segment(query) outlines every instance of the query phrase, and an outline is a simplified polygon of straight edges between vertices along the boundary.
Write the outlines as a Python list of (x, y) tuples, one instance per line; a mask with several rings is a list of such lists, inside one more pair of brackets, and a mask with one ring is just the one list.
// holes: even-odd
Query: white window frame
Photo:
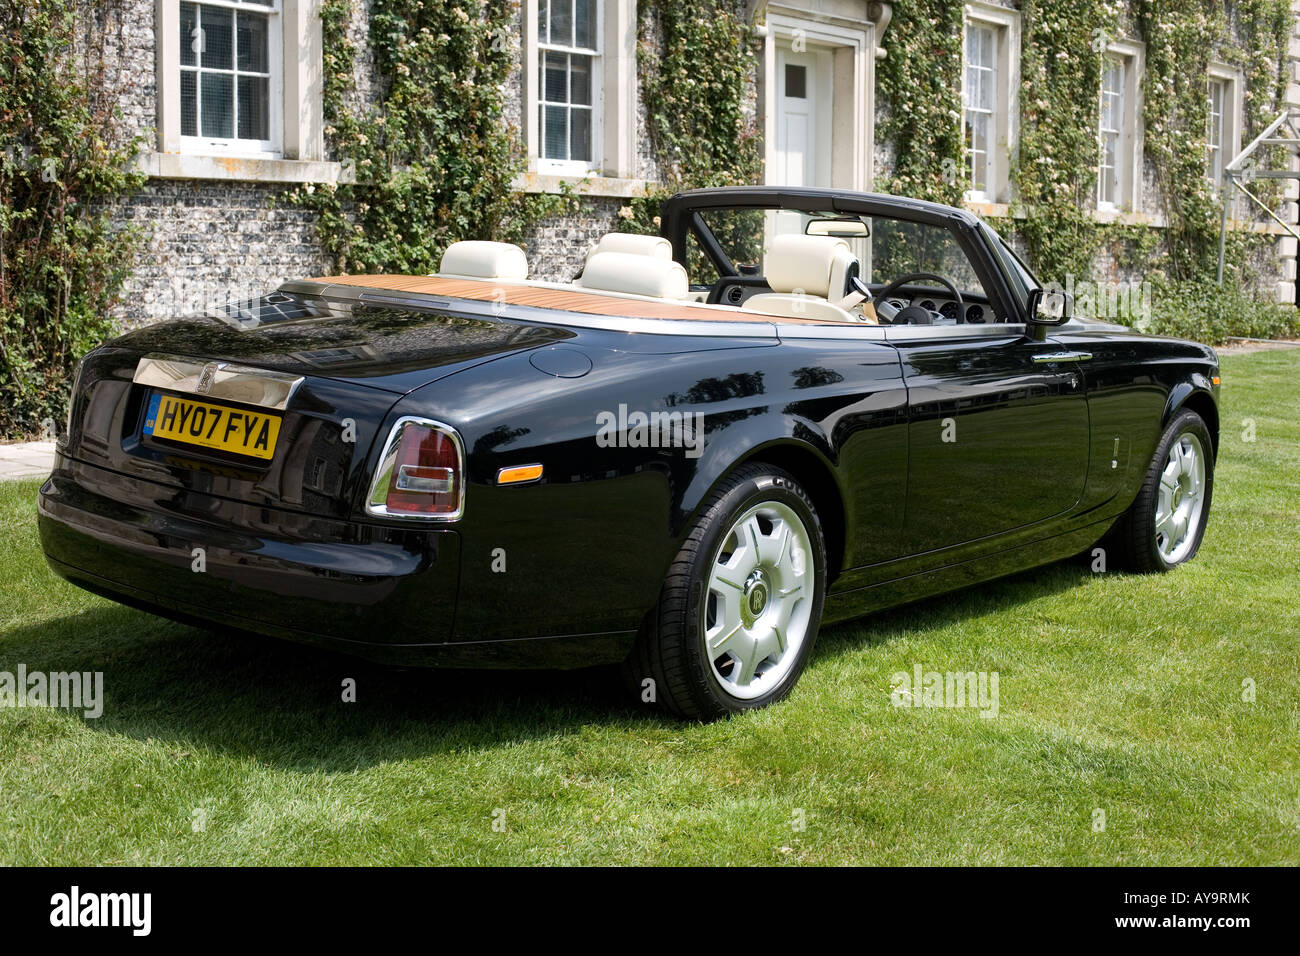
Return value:
[[(596, 49), (600, 52), (593, 62), (592, 160), (587, 162), (549, 160), (542, 157), (539, 115), (541, 49), (537, 28), (539, 6), (547, 0), (525, 0), (521, 5), (522, 56), (521, 71), (522, 86), (521, 119), (528, 156), (528, 175), (523, 184), (525, 188), (552, 191), (560, 188), (562, 183), (590, 181), (593, 177), (604, 177), (596, 193), (637, 195), (637, 23), (636, 0), (597, 0)], [(558, 47), (550, 47), (571, 52), (587, 52)]]
[[(324, 161), (323, 60), (320, 14), (321, 0), (276, 0), (271, 27), (271, 139), (260, 143), (214, 141), (206, 137), (182, 137), (180, 83), (180, 0), (154, 0), (157, 108), (157, 151), (141, 157), (140, 165), (149, 175), (170, 178), (230, 179), (276, 182), (340, 182), (341, 166)], [(259, 7), (220, 0), (203, 0), (217, 5), (258, 12)]]
[(1229, 112), (1230, 90), (1230, 83), (1224, 79), (1212, 76), (1207, 80), (1207, 176), (1216, 187), (1222, 182), (1222, 174), (1224, 166), (1229, 160), (1224, 158), (1225, 146), (1225, 115)]
[[(1140, 43), (1127, 40), (1116, 40), (1108, 43), (1104, 54), (1106, 58), (1118, 61), (1122, 66), (1121, 113), (1117, 138), (1114, 200), (1106, 203), (1101, 196), (1102, 157), (1101, 127), (1104, 117), (1104, 90), (1099, 87), (1098, 117), (1099, 139), (1099, 167), (1096, 199), (1098, 212), (1139, 211), (1141, 205), (1144, 129), (1143, 83), (1145, 67), (1145, 47)], [(1100, 83), (1105, 83), (1105, 69), (1103, 65)]]
[(996, 37), (997, 49), (994, 70), (995, 90), (986, 188), (982, 190), (968, 189), (965, 196), (967, 202), (979, 204), (1010, 202), (1011, 196), (1011, 170), (1018, 150), (1021, 30), (1020, 14), (1014, 10), (984, 2), (972, 2), (965, 5), (965, 16), (961, 35), (962, 93), (962, 108), (959, 123), (963, 146), (963, 174), (969, 183), (969, 156), (966, 148), (965, 121), (968, 107), (966, 82), (968, 65), (967, 34), (970, 27), (992, 28)]
[[(1098, 209), (1115, 208), (1121, 203), (1123, 166), (1122, 147), (1124, 119), (1126, 103), (1125, 90), (1128, 65), (1124, 59), (1106, 53), (1103, 57), (1100, 78), (1098, 188), (1097, 200)], [(1106, 163), (1109, 155), (1112, 162)], [(1112, 83), (1112, 76), (1118, 81)]]
[[(1223, 63), (1211, 62), (1209, 66), (1206, 86), (1207, 106), (1207, 120), (1206, 141), (1207, 163), (1206, 175), (1216, 192), (1222, 185), (1222, 169), (1240, 153), (1243, 109), (1242, 96), (1243, 85), (1240, 74), (1235, 68)], [(1215, 83), (1223, 85), (1223, 110), (1220, 120), (1220, 140), (1218, 144), (1210, 144), (1210, 126), (1212, 121), (1209, 112), (1211, 89)], [(1219, 153), (1218, 162), (1219, 176), (1215, 176), (1214, 152), (1216, 147)]]
[[(235, 136), (228, 138), (181, 134), (180, 145), (183, 152), (201, 155), (227, 155), (254, 158), (278, 158), (282, 155), (284, 98), (284, 48), (282, 32), (281, 0), (272, 0), (271, 5), (237, 0), (177, 0), (178, 17), (181, 2), (192, 2), (201, 10), (205, 7), (253, 13), (268, 19), (268, 137), (263, 140), (238, 138), (238, 83), (234, 81), (235, 113), (232, 119)], [(239, 71), (224, 71), (200, 67), (201, 57), (193, 67), (178, 65), (179, 72), (231, 72), (232, 78)], [(179, 96), (180, 80), (178, 75), (175, 95)], [(200, 111), (202, 96), (200, 92), (196, 101)], [(178, 38), (183, 53), (185, 38)], [(201, 115), (196, 117), (201, 129)]]
[[(604, 5), (600, 0), (595, 0), (593, 7), (596, 19), (593, 32), (595, 47), (587, 48), (542, 42), (539, 36), (536, 43), (538, 63), (537, 84), (537, 105), (533, 108), (540, 113), (545, 104), (545, 84), (541, 74), (541, 64), (547, 52), (589, 57), (591, 63), (590, 82), (591, 88), (590, 121), (591, 157), (587, 160), (561, 160), (542, 156), (543, 138), (540, 115), (538, 119), (538, 137), (536, 142), (537, 168), (540, 173), (564, 176), (583, 176), (601, 170), (603, 158), (602, 132), (604, 105), (603, 35)], [(536, 0), (538, 10), (546, 9), (554, 0)], [(571, 103), (560, 104), (572, 113)], [(536, 15), (533, 21), (535, 31), (537, 20)]]
[[(982, 118), (986, 124), (983, 150), (977, 149), (974, 141), (965, 144), (964, 174), (970, 187), (966, 194), (974, 201), (990, 201), (995, 188), (998, 91), (998, 59), (997, 52), (1001, 45), (1002, 31), (995, 27), (980, 23), (969, 23), (965, 28), (963, 115), (965, 125), (973, 126)], [(979, 86), (991, 89), (992, 106), (986, 107), (974, 103), (969, 79), (973, 70), (984, 75)], [(991, 45), (992, 55), (988, 61), (973, 62), (970, 42), (972, 32), (983, 34)], [(981, 49), (987, 52), (988, 47), (981, 41)], [(977, 178), (983, 180), (983, 185), (977, 184)], [(969, 119), (973, 113), (976, 119)]]

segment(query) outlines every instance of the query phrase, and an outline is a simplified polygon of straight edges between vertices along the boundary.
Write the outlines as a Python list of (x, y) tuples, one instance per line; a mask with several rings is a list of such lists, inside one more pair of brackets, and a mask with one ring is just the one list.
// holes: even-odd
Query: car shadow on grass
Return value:
[[(563, 734), (586, 725), (654, 721), (626, 700), (616, 667), (566, 671), (464, 671), (393, 668), (311, 646), (233, 632), (199, 630), (106, 602), (84, 612), (0, 634), (0, 671), (15, 672), (20, 662), (30, 672), (103, 672), (104, 714), (84, 723), (91, 730), (170, 742), (186, 750), (198, 746), (303, 770), (344, 771), (463, 748)], [(344, 702), (344, 681), (355, 681), (355, 702)]]
[[(91, 610), (0, 633), (0, 671), (15, 672), (20, 662), (30, 672), (104, 672), (104, 716), (84, 721), (91, 730), (168, 743), (184, 750), (199, 747), (304, 771), (343, 772), (462, 749), (552, 737), (592, 725), (624, 724), (628, 731), (680, 726), (637, 705), (627, 696), (615, 667), (550, 671), (396, 669), (310, 646), (232, 632), (199, 630), (104, 601)], [(1078, 586), (1090, 573), (1076, 562), (1065, 562), (827, 628), (818, 643), (821, 654), (868, 647)], [(355, 702), (344, 702), (344, 681), (355, 681)]]

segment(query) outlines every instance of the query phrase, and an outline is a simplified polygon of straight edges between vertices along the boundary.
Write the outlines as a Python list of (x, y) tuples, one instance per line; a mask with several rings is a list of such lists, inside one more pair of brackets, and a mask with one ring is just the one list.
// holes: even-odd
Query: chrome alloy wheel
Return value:
[(1205, 481), (1205, 453), (1201, 442), (1195, 434), (1186, 431), (1171, 445), (1165, 465), (1160, 477), (1154, 530), (1157, 547), (1164, 563), (1171, 566), (1184, 559), (1195, 545), (1204, 507)]
[(765, 695), (781, 684), (799, 657), (800, 649), (807, 638), (815, 590), (811, 540), (802, 519), (789, 506), (768, 500), (745, 511), (723, 537), (710, 565), (706, 597), (702, 604), (704, 650), (716, 680), (725, 693), (739, 699), (752, 699)]

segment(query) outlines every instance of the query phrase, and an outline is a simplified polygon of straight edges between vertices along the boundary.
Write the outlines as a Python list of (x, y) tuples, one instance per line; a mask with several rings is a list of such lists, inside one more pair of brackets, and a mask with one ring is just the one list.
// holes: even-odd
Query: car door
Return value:
[(1041, 523), (1070, 510), (1079, 501), (1086, 480), (1089, 449), (1089, 415), (1081, 366), (1086, 356), (1051, 340), (1037, 341), (1025, 335), (1025, 326), (1007, 323), (981, 327), (957, 326), (890, 330), (890, 342), (899, 350), (909, 403), (909, 467), (903, 542), (906, 554), (934, 552)]

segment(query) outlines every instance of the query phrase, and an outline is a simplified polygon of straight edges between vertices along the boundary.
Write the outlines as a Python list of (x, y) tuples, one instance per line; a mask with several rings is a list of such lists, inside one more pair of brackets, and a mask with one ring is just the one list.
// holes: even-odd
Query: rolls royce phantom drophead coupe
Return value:
[(1006, 241), (969, 211), (901, 198), (828, 189), (742, 188), (685, 191), (663, 205), (660, 236), (613, 233), (593, 242), (580, 275), (564, 282), (535, 279), (521, 247), (487, 240), (451, 244), (434, 275), (345, 275), (289, 282), (262, 298), (136, 330), (90, 352), (80, 365), (53, 472), (39, 492), (39, 529), (50, 567), (71, 582), (125, 604), (191, 623), (317, 643), (400, 665), (560, 668), (619, 663), (639, 698), (687, 719), (711, 719), (767, 705), (791, 693), (824, 625), (1103, 547), (1110, 566), (1164, 573), (1196, 555), (1209, 515), (1219, 428), (1217, 356), (1210, 348), (1073, 316), (1071, 297), (1039, 283)]

